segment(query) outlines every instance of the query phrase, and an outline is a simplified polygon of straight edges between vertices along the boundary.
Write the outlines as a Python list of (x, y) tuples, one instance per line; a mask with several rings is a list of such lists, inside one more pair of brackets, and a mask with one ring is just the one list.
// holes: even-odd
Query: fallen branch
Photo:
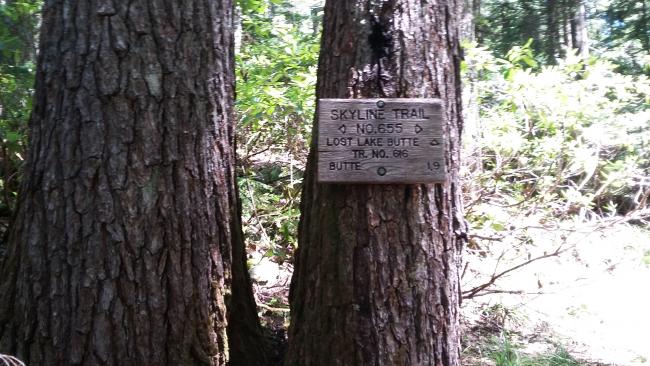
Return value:
[(290, 312), (290, 309), (288, 308), (280, 308), (272, 307), (262, 303), (258, 303), (257, 306), (263, 309), (274, 312)]
[[(540, 295), (547, 294), (544, 292), (529, 292), (522, 290), (507, 290), (495, 289), (493, 290), (485, 290), (473, 296), (474, 298), (477, 297), (484, 296), (492, 294), (505, 294), (526, 295)], [(463, 299), (467, 299), (464, 296)]]
[[(516, 270), (539, 260), (543, 259), (557, 256), (569, 249), (562, 249), (564, 245), (560, 245), (555, 251), (536, 257), (530, 259), (515, 266), (503, 271), (499, 273), (494, 272), (489, 280), (485, 283), (466, 291), (463, 291), (462, 294), (463, 299), (470, 299), (477, 296), (481, 291), (483, 291), (494, 284), (498, 279)], [(497, 268), (499, 263), (501, 256), (497, 262)]]
[(504, 236), (484, 236), (477, 234), (472, 234), (468, 235), (470, 238), (474, 238), (489, 241), (501, 241), (506, 237)]

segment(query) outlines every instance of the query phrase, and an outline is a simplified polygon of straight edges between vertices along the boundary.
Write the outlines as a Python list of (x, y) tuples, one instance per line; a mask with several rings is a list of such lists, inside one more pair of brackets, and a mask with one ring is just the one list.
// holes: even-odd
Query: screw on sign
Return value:
[(443, 130), (441, 103), (439, 99), (417, 98), (384, 98), (382, 99), (320, 99), (318, 105), (318, 130), (319, 136), (317, 141), (318, 163), (318, 181), (324, 183), (430, 183), (445, 182), (446, 172), (444, 160), (445, 138)]

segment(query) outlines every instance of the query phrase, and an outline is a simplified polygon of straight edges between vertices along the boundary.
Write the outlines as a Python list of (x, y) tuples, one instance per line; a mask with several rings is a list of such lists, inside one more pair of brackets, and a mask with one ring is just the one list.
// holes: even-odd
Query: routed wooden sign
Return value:
[(445, 180), (444, 145), (442, 122), (441, 101), (437, 99), (320, 99), (318, 107), (318, 180), (322, 182), (381, 183), (426, 183), (441, 182)]

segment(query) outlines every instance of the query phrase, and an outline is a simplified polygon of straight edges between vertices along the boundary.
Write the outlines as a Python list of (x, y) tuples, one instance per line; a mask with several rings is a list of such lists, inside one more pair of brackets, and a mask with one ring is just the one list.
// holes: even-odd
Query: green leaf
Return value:
[(506, 229), (504, 225), (500, 223), (496, 222), (492, 222), (490, 226), (492, 229), (498, 232), (504, 231)]
[(15, 143), (23, 139), (23, 138), (22, 134), (15, 132), (7, 132), (5, 136), (6, 141), (10, 143)]

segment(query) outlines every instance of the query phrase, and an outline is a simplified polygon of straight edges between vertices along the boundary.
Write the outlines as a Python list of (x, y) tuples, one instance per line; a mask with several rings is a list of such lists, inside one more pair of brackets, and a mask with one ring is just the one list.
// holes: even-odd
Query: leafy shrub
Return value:
[(8, 216), (15, 200), (19, 183), (18, 175), (19, 167), (23, 160), (24, 150), (26, 143), (26, 128), (31, 108), (35, 67), (34, 62), (36, 44), (35, 40), (36, 28), (39, 21), (38, 11), (41, 5), (41, 1), (13, 1), (0, 3), (0, 158), (2, 162), (0, 166), (0, 188), (2, 192), (0, 199), (0, 216)]
[(239, 5), (242, 16), (241, 40), (237, 57), (237, 71), (238, 151), (240, 168), (239, 183), (242, 200), (244, 229), (251, 249), (260, 250), (277, 262), (290, 258), (296, 243), (300, 190), (308, 149), (315, 106), (314, 94), (315, 90), (320, 14), (322, 6), (316, 2), (308, 14), (298, 12), (290, 3), (284, 1), (250, 0), (240, 0)]
[[(274, 258), (276, 262), (283, 262), (292, 255), (296, 242), (297, 225), (300, 213), (299, 209), (300, 187), (302, 179), (302, 172), (295, 168), (283, 166), (278, 164), (267, 164), (248, 171), (238, 179), (239, 189), (241, 193), (243, 214), (242, 219), (247, 240), (250, 249), (263, 251), (265, 256)], [(286, 170), (293, 168), (293, 172)]]
[(622, 75), (613, 71), (615, 66), (605, 61), (595, 59), (585, 63), (571, 53), (556, 66), (538, 66), (528, 45), (513, 48), (504, 59), (494, 57), (487, 49), (473, 46), (468, 47), (464, 74), (473, 78), (480, 118), (469, 129), (469, 140), (466, 173), (466, 192), (470, 202), (479, 203), (487, 201), (529, 212), (543, 210), (551, 217), (560, 218), (576, 214), (586, 218), (595, 215), (622, 214), (647, 205), (647, 196), (650, 191), (650, 84), (647, 77)]
[(315, 106), (314, 95), (316, 76), (316, 67), (319, 47), (316, 33), (306, 26), (313, 21), (311, 17), (294, 12), (289, 4), (281, 2), (247, 1), (246, 7), (242, 6), (242, 21), (241, 44), (237, 57), (237, 97), (236, 104), (239, 115), (240, 146), (244, 160), (257, 155), (261, 151), (279, 154), (288, 153), (301, 161), (305, 160), (308, 143)]

